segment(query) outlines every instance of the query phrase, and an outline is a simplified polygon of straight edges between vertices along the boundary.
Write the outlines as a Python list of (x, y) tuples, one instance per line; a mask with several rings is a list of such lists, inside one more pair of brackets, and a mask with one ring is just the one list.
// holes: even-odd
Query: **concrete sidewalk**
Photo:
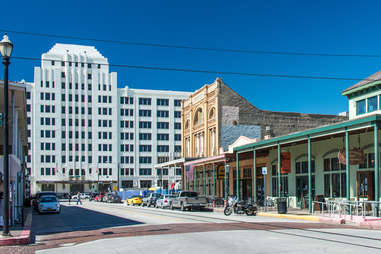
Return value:
[(24, 227), (19, 227), (15, 226), (10, 228), (10, 232), (11, 236), (7, 237), (1, 236), (0, 234), (0, 246), (21, 245), (28, 244), (30, 243), (31, 231), (33, 209), (31, 208), (25, 208), (25, 214), (26, 218)]

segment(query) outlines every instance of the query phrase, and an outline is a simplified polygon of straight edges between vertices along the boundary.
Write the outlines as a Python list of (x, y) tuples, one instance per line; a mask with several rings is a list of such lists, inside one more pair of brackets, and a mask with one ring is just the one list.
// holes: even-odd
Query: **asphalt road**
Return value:
[(34, 214), (32, 228), (32, 232), (35, 238), (34, 244), (12, 249), (18, 251), (13, 253), (72, 253), (151, 253), (231, 253), (239, 251), (249, 251), (253, 253), (336, 253), (381, 253), (381, 231), (373, 230), (363, 230), (352, 226), (330, 225), (305, 221), (296, 221), (268, 217), (237, 215), (226, 217), (222, 213), (202, 212), (186, 212), (165, 210), (150, 208), (127, 207), (121, 204), (110, 204), (90, 202), (84, 202), (83, 206), (71, 205), (64, 205), (61, 214), (50, 214), (42, 215)]

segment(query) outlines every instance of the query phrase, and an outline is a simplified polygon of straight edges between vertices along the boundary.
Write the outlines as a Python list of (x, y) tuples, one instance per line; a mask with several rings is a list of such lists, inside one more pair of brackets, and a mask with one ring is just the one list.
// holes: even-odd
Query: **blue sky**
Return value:
[[(380, 15), (380, 3), (375, 1), (238, 1), (75, 1), (8, 1), (6, 6), (2, 8), (0, 29), (114, 40), (183, 45), (199, 47), (342, 54), (381, 54)], [(142, 65), (149, 66), (239, 72), (365, 78), (381, 69), (381, 58), (263, 55), (146, 47), (54, 38), (39, 37), (8, 33), (14, 44), (14, 56), (39, 57), (57, 42), (90, 45), (94, 45), (112, 64)], [(232, 88), (260, 109), (277, 111), (330, 114), (335, 114), (347, 110), (347, 100), (340, 92), (358, 81), (321, 80), (254, 77), (130, 69), (110, 67), (118, 73), (118, 87), (127, 86), (135, 88), (194, 91), (203, 85), (214, 81), (218, 75)], [(10, 68), (10, 79), (33, 81), (33, 66), (39, 66), (40, 62), (13, 59)]]

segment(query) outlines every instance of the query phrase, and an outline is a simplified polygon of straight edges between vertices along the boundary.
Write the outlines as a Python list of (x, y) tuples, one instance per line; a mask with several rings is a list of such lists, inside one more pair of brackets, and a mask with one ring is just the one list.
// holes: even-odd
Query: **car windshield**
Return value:
[(197, 192), (185, 192), (183, 195), (183, 196), (188, 197), (197, 197), (197, 195), (198, 197)]
[(42, 198), (41, 198), (40, 202), (42, 203), (55, 202), (58, 200), (54, 197), (44, 197)]
[(155, 197), (160, 197), (160, 194), (158, 193), (152, 193), (152, 196)]

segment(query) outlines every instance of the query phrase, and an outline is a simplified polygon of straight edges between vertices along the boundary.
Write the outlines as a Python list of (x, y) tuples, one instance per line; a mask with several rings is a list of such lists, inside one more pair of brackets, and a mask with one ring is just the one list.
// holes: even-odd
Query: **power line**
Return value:
[[(160, 67), (141, 65), (114, 64), (107, 64), (101, 63), (98, 65), (105, 65), (114, 67), (136, 69), (163, 71), (185, 72), (192, 73), (217, 74), (243, 76), (258, 77), (279, 78), (302, 79), (327, 80), (352, 81), (371, 81), (369, 82), (378, 81), (375, 79), (370, 79), (346, 77), (321, 76), (299, 75), (278, 74), (268, 73), (256, 73), (242, 72), (220, 71), (211, 70), (191, 69), (178, 68), (164, 67)], [(55, 59), (43, 59), (30, 57), (26, 57), (12, 56), (12, 59), (22, 60), (39, 61), (52, 61), (70, 63), (78, 63), (89, 64), (84, 62), (68, 61), (63, 61)]]
[(332, 57), (350, 57), (373, 58), (380, 58), (381, 55), (377, 54), (344, 54), (322, 53), (301, 52), (281, 51), (252, 50), (248, 49), (236, 49), (222, 48), (202, 47), (198, 47), (183, 45), (171, 44), (151, 43), (131, 41), (112, 40), (91, 38), (87, 37), (82, 37), (63, 35), (56, 34), (40, 33), (20, 31), (4, 29), (0, 28), (0, 31), (8, 33), (42, 37), (57, 38), (86, 41), (90, 41), (115, 44), (126, 45), (139, 46), (150, 47), (167, 48), (182, 49), (204, 51), (224, 52), (233, 53), (252, 54), (273, 55), (298, 56), (309, 56)]

